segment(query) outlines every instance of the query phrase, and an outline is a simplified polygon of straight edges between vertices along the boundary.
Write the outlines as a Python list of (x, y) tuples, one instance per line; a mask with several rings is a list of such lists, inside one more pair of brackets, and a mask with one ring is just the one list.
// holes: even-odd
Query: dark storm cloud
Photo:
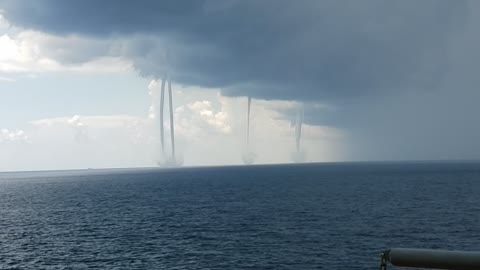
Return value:
[[(181, 84), (223, 88), (223, 94), (249, 96), (254, 98), (300, 100), (305, 102), (305, 124), (331, 125), (345, 131), (349, 159), (362, 160), (480, 158), (480, 126), (476, 124), (480, 113), (480, 75), (480, 2), (456, 0), (401, 0), (395, 1), (373, 0), (259, 0), (173, 1), (87, 0), (76, 1), (56, 0), (0, 0), (0, 11), (14, 25), (62, 36), (71, 35), (79, 40), (47, 44), (44, 52), (50, 57), (67, 64), (91, 60), (99, 56), (122, 56), (131, 59), (139, 73), (146, 76), (161, 77), (168, 70), (175, 81)], [(294, 119), (295, 111), (282, 111), (281, 117)], [(327, 108), (315, 104), (328, 104)]]
[[(373, 93), (435, 88), (447, 69), (448, 39), (456, 28), (462, 25), (468, 4), (463, 1), (410, 1), (319, 1), (313, 0), (291, 1), (284, 0), (266, 1), (205, 1), (107, 0), (99, 1), (89, 0), (75, 1), (53, 0), (8, 0), (0, 2), (6, 18), (15, 25), (60, 35), (79, 34), (104, 39), (121, 36), (133, 36), (132, 40), (123, 52), (130, 57), (141, 74), (149, 76), (162, 76), (167, 67), (178, 82), (208, 87), (222, 87), (226, 95), (250, 95), (257, 98), (310, 100), (327, 99), (337, 100)], [(166, 58), (166, 47), (169, 52)]]

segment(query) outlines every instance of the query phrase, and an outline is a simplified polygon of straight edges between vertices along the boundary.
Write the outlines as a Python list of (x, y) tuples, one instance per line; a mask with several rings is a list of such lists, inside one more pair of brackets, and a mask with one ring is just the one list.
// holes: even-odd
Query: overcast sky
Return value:
[[(480, 57), (480, 4), (474, 1), (410, 0), (395, 1), (239, 0), (139, 0), (68, 1), (60, 0), (0, 0), (0, 170), (20, 170), (154, 166), (162, 159), (160, 155), (158, 101), (161, 81), (167, 73), (172, 80), (177, 153), (177, 159), (185, 165), (210, 165), (241, 164), (246, 152), (258, 163), (281, 163), (296, 160), (295, 121), (298, 108), (303, 106), (305, 115), (300, 150), (304, 161), (480, 159), (478, 114)], [(252, 96), (250, 146), (246, 146), (247, 96)], [(165, 130), (169, 133), (169, 121), (165, 121)]]

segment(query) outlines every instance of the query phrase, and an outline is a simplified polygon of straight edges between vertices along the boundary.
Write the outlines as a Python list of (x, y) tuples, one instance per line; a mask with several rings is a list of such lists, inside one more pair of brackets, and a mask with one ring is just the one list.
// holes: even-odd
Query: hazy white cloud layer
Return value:
[[(302, 151), (310, 161), (339, 160), (472, 159), (480, 159), (480, 127), (476, 124), (480, 109), (480, 81), (477, 72), (480, 68), (480, 35), (480, 5), (477, 1), (411, 0), (388, 2), (379, 0), (349, 1), (228, 0), (168, 1), (89, 0), (70, 2), (58, 0), (0, 0), (0, 85), (16, 83), (20, 76), (38, 76), (43, 73), (82, 72), (108, 73), (135, 72), (151, 81), (149, 87), (151, 104), (145, 104), (145, 116), (83, 116), (81, 111), (75, 116), (34, 121), (28, 128), (11, 127), (1, 135), (1, 156), (5, 162), (17, 154), (19, 160), (34, 160), (34, 153), (48, 152), (65, 161), (64, 167), (107, 166), (150, 166), (158, 162), (158, 104), (160, 80), (168, 71), (175, 84), (174, 110), (179, 152), (187, 165), (212, 164), (239, 164), (246, 149), (246, 96), (252, 96), (251, 146), (256, 162), (263, 163), (291, 161), (295, 148), (294, 131), (295, 109), (300, 102), (305, 103), (305, 122), (302, 141)], [(98, 153), (90, 166), (89, 150)], [(55, 145), (54, 151), (47, 151), (48, 145)], [(167, 118), (165, 128), (168, 134), (169, 123)], [(53, 162), (43, 167), (55, 167)]]
[[(147, 112), (145, 117), (134, 117), (126, 115), (96, 116), (84, 116), (80, 115), (36, 120), (32, 121), (26, 130), (2, 130), (0, 141), (0, 170), (20, 170), (43, 169), (154, 166), (161, 160), (157, 118), (149, 118)], [(202, 90), (185, 88), (175, 93), (178, 98), (175, 107), (176, 130), (179, 156), (186, 166), (238, 164), (242, 163), (241, 155), (245, 140), (245, 130), (246, 120), (233, 115), (245, 115), (246, 100), (239, 98), (230, 98), (221, 96), (218, 91), (204, 91), (203, 100), (199, 100), (189, 94)], [(290, 162), (291, 156), (295, 149), (293, 127), (289, 121), (281, 118), (278, 112), (271, 108), (279, 106), (292, 106), (281, 101), (254, 101), (252, 108), (252, 127), (253, 149), (258, 157), (258, 162), (265, 163)], [(332, 161), (341, 159), (341, 144), (344, 135), (341, 131), (331, 127), (313, 126), (306, 125), (303, 146), (307, 153), (308, 161)], [(165, 130), (169, 132), (168, 120), (165, 124)], [(157, 84), (151, 82), (150, 91), (154, 90), (152, 86)]]

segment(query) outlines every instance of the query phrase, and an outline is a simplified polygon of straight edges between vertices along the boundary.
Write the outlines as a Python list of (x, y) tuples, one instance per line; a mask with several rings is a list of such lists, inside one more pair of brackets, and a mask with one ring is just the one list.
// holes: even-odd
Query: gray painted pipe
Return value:
[(480, 270), (480, 252), (447, 251), (443, 250), (415, 249), (403, 248), (393, 248), (385, 253), (386, 258), (392, 265), (404, 267), (411, 267), (437, 269), (470, 270)]

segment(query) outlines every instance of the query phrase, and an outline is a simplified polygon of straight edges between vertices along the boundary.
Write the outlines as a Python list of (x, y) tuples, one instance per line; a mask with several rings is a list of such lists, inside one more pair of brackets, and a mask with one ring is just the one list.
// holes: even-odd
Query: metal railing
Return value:
[(384, 270), (387, 269), (387, 262), (395, 266), (431, 269), (471, 270), (480, 270), (480, 252), (449, 251), (445, 250), (415, 249), (403, 248), (393, 248), (380, 253), (381, 261), (380, 270)]

